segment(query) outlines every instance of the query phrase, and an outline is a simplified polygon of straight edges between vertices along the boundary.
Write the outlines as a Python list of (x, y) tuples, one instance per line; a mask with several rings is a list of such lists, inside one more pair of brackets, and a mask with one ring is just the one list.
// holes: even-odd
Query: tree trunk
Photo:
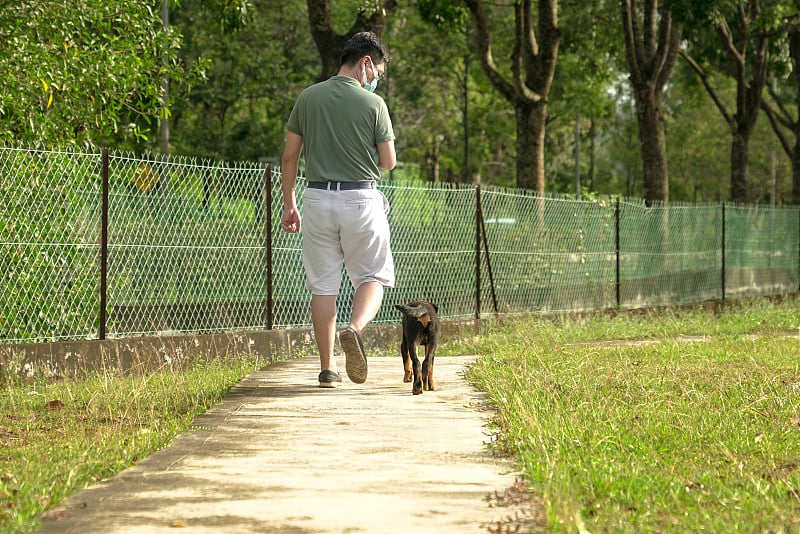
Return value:
[(650, 206), (657, 202), (667, 203), (669, 198), (664, 125), (660, 111), (661, 106), (654, 94), (637, 95), (636, 102), (639, 141), (643, 174), (643, 192), (646, 205)]
[(590, 152), (589, 159), (590, 163), (589, 170), (589, 192), (595, 192), (596, 184), (595, 185), (596, 173), (595, 157), (596, 147), (596, 125), (592, 114), (589, 131), (590, 147)]
[(795, 205), (800, 205), (800, 29), (789, 31), (790, 50), (793, 66), (793, 77), (795, 81), (795, 101), (798, 114), (793, 125), (793, 132), (795, 137), (795, 141), (792, 152), (790, 155), (792, 164), (792, 203)]
[(731, 186), (730, 197), (732, 202), (746, 203), (749, 202), (749, 181), (748, 177), (749, 171), (749, 135), (743, 135), (737, 132), (733, 137), (731, 148)]
[(723, 60), (718, 68), (732, 79), (736, 85), (736, 112), (731, 114), (711, 84), (709, 77), (695, 60), (684, 51), (682, 55), (697, 74), (732, 132), (731, 153), (730, 201), (745, 203), (749, 201), (749, 186), (748, 171), (749, 141), (762, 107), (762, 95), (766, 82), (770, 32), (764, 30), (765, 21), (761, 19), (761, 5), (759, 0), (748, 0), (739, 4), (738, 15), (730, 17), (736, 22), (733, 26), (729, 25), (724, 11), (720, 13), (714, 23), (719, 39)]
[(398, 5), (396, 0), (382, 0), (381, 4), (367, 17), (365, 12), (360, 11), (350, 29), (345, 34), (338, 34), (333, 30), (331, 15), (331, 0), (307, 0), (307, 7), (311, 33), (322, 62), (322, 69), (320, 80), (325, 80), (338, 73), (342, 47), (354, 34), (363, 31), (371, 31), (380, 36), (385, 28), (386, 19), (391, 11)]
[(800, 205), (800, 128), (796, 133), (797, 142), (795, 144), (793, 154), (791, 159), (793, 180), (792, 195), (792, 204), (796, 205)]
[(432, 167), (432, 172), (431, 181), (434, 183), (440, 183), (440, 167), (441, 145), (444, 136), (436, 135), (433, 140), (432, 159), (431, 165)]
[(517, 137), (517, 187), (536, 191), (537, 195), (543, 195), (545, 191), (545, 126), (547, 110), (547, 103), (541, 102), (534, 104), (527, 102), (517, 103), (515, 110)]
[[(643, 172), (643, 192), (647, 206), (657, 201), (668, 203), (668, 176), (664, 126), (661, 116), (661, 96), (674, 67), (681, 44), (682, 26), (674, 20), (669, 10), (660, 8), (657, 0), (620, 0), (621, 12), (625, 42), (626, 61), (637, 109), (638, 131)], [(641, 7), (641, 18), (637, 7)]]
[(538, 195), (544, 195), (545, 185), (544, 143), (548, 108), (547, 103), (554, 74), (561, 34), (557, 21), (558, 0), (541, 0), (537, 3), (538, 23), (533, 25), (532, 8), (534, 3), (529, 0), (514, 2), (515, 19), (511, 74), (509, 80), (498, 70), (494, 61), (487, 14), (481, 0), (465, 0), (476, 26), (476, 47), (481, 66), (495, 89), (514, 106), (517, 132), (517, 187), (535, 190)]

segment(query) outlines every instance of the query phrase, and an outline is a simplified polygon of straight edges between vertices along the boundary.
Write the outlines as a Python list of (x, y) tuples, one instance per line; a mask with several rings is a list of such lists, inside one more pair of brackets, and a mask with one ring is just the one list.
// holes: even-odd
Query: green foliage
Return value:
[(194, 79), (186, 66), (175, 61), (181, 42), (180, 35), (172, 29), (163, 30), (155, 2), (112, 2), (96, 0), (62, 2), (51, 0), (21, 0), (17, 2), (4, 2), (0, 12), (0, 73), (0, 138), (7, 141), (52, 144), (75, 142), (86, 144), (112, 143), (141, 138), (157, 118), (169, 112), (162, 103), (162, 81), (168, 77), (177, 87)]
[(458, 30), (465, 27), (469, 21), (469, 13), (463, 3), (450, 0), (417, 0), (416, 5), (422, 20), (439, 28), (449, 28)]
[(357, 16), (361, 15), (367, 18), (371, 16), (377, 10), (381, 8), (381, 0), (315, 0), (318, 1), (324, 1), (330, 5), (330, 10), (332, 26), (335, 31), (340, 34), (346, 34), (352, 27)]
[(186, 43), (181, 51), (184, 63), (192, 63), (201, 58), (208, 59), (207, 83), (193, 87), (186, 98), (174, 107), (171, 141), (177, 153), (207, 158), (254, 161), (265, 157), (276, 161), (281, 153), (285, 136), (285, 124), (295, 98), (304, 87), (312, 83), (318, 71), (319, 59), (307, 34), (307, 19), (300, 7), (302, 1), (280, 2), (272, 0), (253, 0), (248, 22), (240, 27), (226, 29), (220, 36), (220, 12), (207, 7), (204, 0), (184, 0), (182, 7), (172, 14), (173, 23), (184, 34)]
[(226, 32), (244, 29), (252, 22), (255, 15), (255, 7), (252, 2), (245, 0), (203, 0), (201, 4), (192, 3), (187, 7), (185, 0), (180, 4), (190, 9), (195, 9), (199, 8), (208, 13), (217, 20), (221, 29)]
[[(237, 160), (278, 160), (283, 147), (286, 120), (299, 91), (318, 80), (320, 59), (311, 37), (305, 0), (186, 0), (170, 3), (171, 27), (164, 33), (159, 16), (160, 1), (124, 3), (95, 0), (60, 2), (5, 2), (0, 13), (0, 140), (38, 144), (74, 142), (143, 151), (158, 146), (158, 119), (164, 112), (170, 119), (171, 153)], [(512, 106), (491, 87), (471, 50), (470, 19), (462, 1), (422, 0), (393, 7), (383, 35), (394, 56), (385, 81), (377, 90), (386, 99), (395, 124), (399, 159), (421, 169), (421, 175), (431, 180), (437, 146), (440, 180), (469, 181), (478, 173), (484, 183), (507, 186), (515, 183), (516, 127)], [(572, 192), (575, 178), (575, 122), (580, 118), (580, 174), (582, 186), (588, 190), (590, 168), (594, 175), (593, 191), (604, 194), (641, 195), (641, 166), (630, 91), (617, 89), (628, 84), (621, 56), (619, 6), (612, 2), (560, 3), (559, 24), (562, 35), (547, 124), (546, 189), (550, 192)], [(671, 201), (726, 199), (730, 157), (727, 127), (695, 76), (687, 76), (681, 60), (665, 92), (664, 113), (667, 130)], [(684, 25), (686, 44), (718, 86), (721, 55), (713, 21), (721, 14), (736, 16), (735, 1), (671, 0), (665, 4)], [(796, 7), (794, 2), (767, 2), (753, 30), (772, 29), (770, 79), (775, 79), (784, 107), (794, 113), (794, 84), (786, 40), (778, 31)], [(772, 167), (773, 135), (762, 118), (750, 143), (753, 198), (768, 199)], [(510, 3), (483, 2), (489, 19), (495, 61), (505, 77), (509, 76), (513, 17)], [(330, 2), (333, 29), (345, 33), (358, 16), (368, 16), (381, 6), (376, 0), (341, 0)], [(777, 202), (789, 201), (792, 174), (787, 155), (777, 151)], [(168, 110), (161, 108), (163, 78), (170, 77)]]
[[(471, 182), (473, 174), (478, 173), (484, 182), (509, 186), (514, 183), (515, 132), (513, 111), (509, 104), (492, 89), (470, 47), (467, 18), (454, 16), (462, 8), (453, 6), (452, 19), (430, 21), (431, 14), (400, 6), (400, 17), (390, 19), (386, 37), (389, 44), (395, 51), (389, 72), (389, 85), (386, 96), (395, 125), (399, 158), (419, 166), (426, 180), (432, 180), (435, 144), (440, 143), (440, 181)], [(430, 8), (447, 2), (435, 2), (421, 7)], [(470, 155), (464, 169), (465, 151)]]

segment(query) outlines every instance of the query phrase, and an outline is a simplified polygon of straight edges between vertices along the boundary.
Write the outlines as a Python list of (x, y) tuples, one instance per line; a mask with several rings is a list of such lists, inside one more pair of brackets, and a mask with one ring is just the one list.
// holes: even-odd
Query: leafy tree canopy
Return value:
[(18, 0), (3, 3), (0, 9), (0, 110), (0, 139), (18, 142), (57, 144), (69, 143), (96, 144), (111, 140), (134, 139), (142, 135), (142, 124), (169, 113), (162, 103), (162, 80), (167, 76), (177, 85), (195, 78), (198, 72), (192, 73), (183, 65), (174, 61), (181, 44), (181, 36), (172, 29), (163, 30), (156, 0), (128, 2), (100, 0), (83, 0), (79, 9), (65, 8), (64, 2), (55, 0)]

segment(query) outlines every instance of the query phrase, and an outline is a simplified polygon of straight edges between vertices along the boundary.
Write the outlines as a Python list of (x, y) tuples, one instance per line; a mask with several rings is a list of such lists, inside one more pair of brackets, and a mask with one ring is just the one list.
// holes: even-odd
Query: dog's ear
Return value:
[(405, 305), (401, 304), (397, 304), (394, 306), (404, 314), (411, 317), (418, 318), (424, 314), (428, 313), (427, 309), (421, 304), (414, 302)]

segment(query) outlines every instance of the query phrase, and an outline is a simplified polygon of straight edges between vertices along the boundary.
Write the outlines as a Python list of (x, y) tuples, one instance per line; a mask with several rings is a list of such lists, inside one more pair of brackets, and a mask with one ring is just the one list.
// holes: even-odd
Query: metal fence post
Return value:
[(267, 290), (266, 315), (266, 330), (272, 330), (274, 326), (274, 309), (273, 278), (274, 274), (273, 267), (273, 245), (272, 222), (272, 166), (270, 162), (266, 168), (264, 187), (265, 219), (266, 265)]
[(493, 310), (496, 315), (498, 312), (498, 306), (495, 286), (489, 249), (486, 229), (482, 209), (479, 212), (479, 219), (484, 252), (486, 257), (487, 271), (493, 304)]
[(616, 305), (619, 309), (621, 305), (621, 284), (620, 261), (620, 199), (618, 195), (616, 199), (615, 212), (615, 259), (616, 263), (615, 270), (615, 287)]
[(476, 185), (476, 201), (475, 224), (475, 278), (476, 282), (475, 295), (475, 319), (479, 321), (481, 310), (481, 280), (480, 276), (481, 256), (480, 248), (481, 246), (481, 222), (482, 218), (481, 209), (481, 190), (480, 185)]
[(107, 307), (107, 280), (108, 258), (108, 230), (109, 208), (109, 152), (106, 147), (102, 151), (102, 190), (101, 213), (100, 257), (100, 283), (99, 306), (99, 328), (98, 337), (101, 341), (106, 339)]
[(722, 218), (721, 223), (722, 229), (721, 234), (721, 282), (722, 300), (725, 301), (726, 289), (726, 207), (724, 201), (721, 205), (721, 216)]

